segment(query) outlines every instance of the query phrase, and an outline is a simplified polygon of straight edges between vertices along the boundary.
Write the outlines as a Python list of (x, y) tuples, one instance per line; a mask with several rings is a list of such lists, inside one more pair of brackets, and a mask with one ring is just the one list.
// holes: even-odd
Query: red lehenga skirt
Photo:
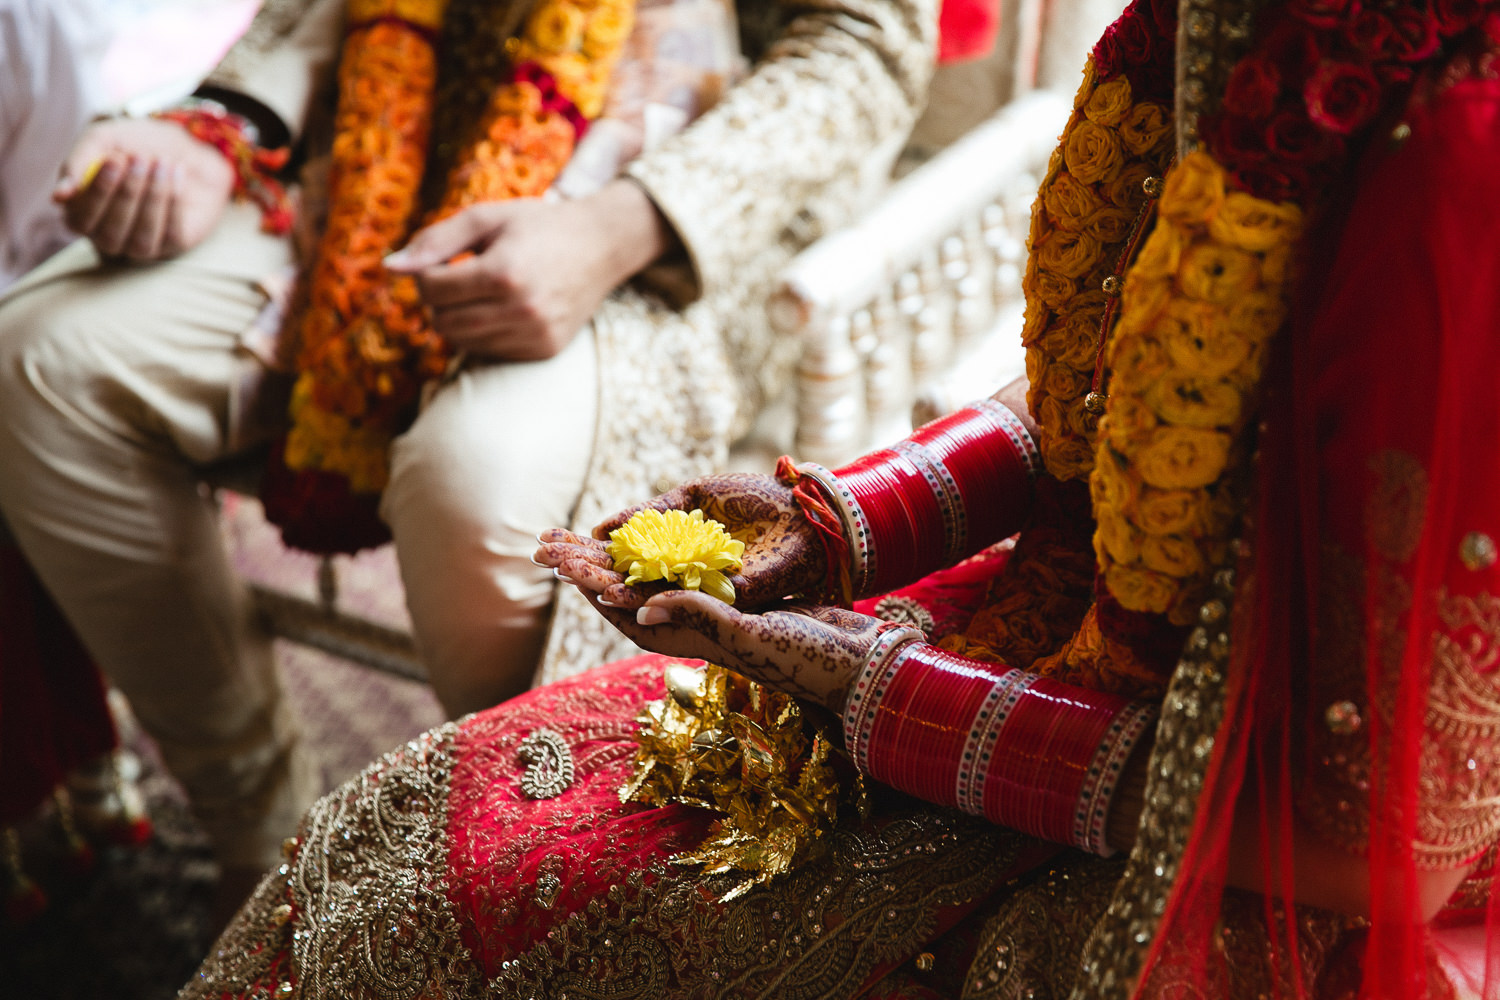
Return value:
[[(933, 958), (933, 943), (1005, 883), (1059, 853), (1059, 849), (971, 817), (891, 796), (868, 824), (836, 832), (824, 856), (769, 885), (721, 903), (742, 875), (708, 875), (670, 860), (702, 843), (715, 814), (694, 807), (622, 804), (618, 793), (633, 768), (635, 719), (643, 704), (663, 696), (664, 656), (642, 656), (601, 667), (429, 732), (381, 759), (314, 806), (286, 848), (287, 862), (263, 881), (183, 995), (187, 997), (461, 997), (956, 996), (967, 963)], [(541, 727), (562, 735), (571, 752), (575, 777), (565, 791), (553, 798), (532, 799), (522, 790), (521, 742)], [(962, 568), (932, 610), (946, 622), (974, 607), (1003, 557), (993, 555), (989, 564)]]

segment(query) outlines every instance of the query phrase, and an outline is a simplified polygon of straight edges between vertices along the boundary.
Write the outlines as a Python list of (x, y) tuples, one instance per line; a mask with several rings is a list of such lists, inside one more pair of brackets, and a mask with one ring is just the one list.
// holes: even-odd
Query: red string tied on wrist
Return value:
[(231, 164), (235, 172), (234, 195), (250, 199), (262, 210), (262, 230), (275, 235), (283, 235), (290, 231), (293, 218), (290, 197), (275, 175), (286, 166), (290, 156), (289, 148), (265, 149), (253, 143), (245, 133), (243, 122), (238, 117), (201, 107), (160, 111), (155, 117), (177, 123), (196, 139), (212, 146)]
[(854, 589), (850, 571), (849, 542), (845, 535), (842, 520), (823, 493), (816, 479), (797, 470), (790, 456), (782, 455), (777, 462), (774, 476), (784, 484), (790, 486), (801, 511), (816, 531), (825, 553), (826, 573), (821, 599), (845, 608), (851, 607)]

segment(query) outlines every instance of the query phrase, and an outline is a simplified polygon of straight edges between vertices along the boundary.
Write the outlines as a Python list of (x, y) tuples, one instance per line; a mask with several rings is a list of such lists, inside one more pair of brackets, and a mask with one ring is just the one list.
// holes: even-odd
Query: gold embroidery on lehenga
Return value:
[(1295, 987), (1299, 975), (1310, 996), (1323, 996), (1320, 980), (1348, 930), (1363, 923), (1356, 918), (1308, 907), (1295, 907), (1290, 918), (1298, 955), (1295, 970), (1283, 947), (1267, 948), (1267, 941), (1285, 941), (1288, 919), (1286, 906), (1279, 901), (1271, 904), (1276, 927), (1267, 927), (1265, 898), (1254, 893), (1231, 890), (1224, 894), (1206, 968), (1210, 979), (1204, 984), (1199, 969), (1204, 957), (1178, 947), (1169, 939), (1148, 979), (1146, 994), (1155, 997), (1203, 996), (1208, 997), (1278, 997), (1299, 995)]
[(735, 875), (701, 875), (655, 866), (650, 872), (637, 872), (564, 922), (539, 945), (505, 964), (488, 986), (493, 1000), (639, 997), (705, 998), (729, 995), (806, 1000), (852, 996), (876, 970), (917, 953), (934, 932), (936, 912), (992, 891), (1029, 841), (1017, 834), (959, 814), (922, 812), (898, 817), (878, 828), (832, 834), (829, 855), (728, 903), (716, 902), (736, 881)]
[(1085, 942), (1111, 899), (1124, 867), (1123, 862), (1073, 854), (1042, 877), (1022, 886), (1001, 903), (995, 916), (986, 923), (963, 993), (963, 1000), (1040, 1000), (1067, 996), (1076, 986)]
[(1438, 593), (1439, 630), (1433, 637), (1432, 672), (1422, 751), (1420, 801), (1415, 847), (1417, 863), (1423, 867), (1448, 868), (1462, 863), (1484, 850), (1500, 836), (1500, 690), (1494, 668), (1500, 660), (1500, 599), (1486, 592), (1471, 596)]
[[(425, 734), (377, 761), (314, 806), (304, 819), (295, 856), (266, 878), (223, 935), (196, 980), (181, 993), (183, 1000), (231, 995), (257, 1000), (274, 996), (338, 997), (342, 1000), (414, 1000), (418, 997), (473, 995), (479, 979), (445, 891), (447, 795), (456, 725), (450, 724)], [(288, 937), (294, 971), (273, 966), (285, 956)], [(276, 912), (290, 902), (290, 920)]]
[[(1454, 867), (1473, 857), (1500, 836), (1500, 688), (1492, 675), (1500, 658), (1500, 600), (1490, 594), (1459, 595), (1442, 588), (1430, 597), (1437, 621), (1429, 639), (1428, 701), (1424, 717), (1414, 850), (1419, 867), (1438, 869)], [(1429, 478), (1419, 461), (1405, 452), (1385, 450), (1369, 463), (1375, 477), (1365, 514), (1365, 539), (1380, 561), (1371, 569), (1333, 543), (1324, 547), (1320, 561), (1319, 633), (1315, 638), (1316, 671), (1308, 689), (1314, 705), (1351, 705), (1357, 713), (1376, 712), (1386, 733), (1392, 731), (1397, 708), (1394, 699), (1406, 662), (1416, 596), (1401, 567), (1415, 556), (1424, 531)], [(1369, 791), (1376, 769), (1367, 726), (1331, 728), (1309, 733), (1316, 767), (1297, 794), (1300, 814), (1331, 842), (1363, 854), (1370, 840)], [(1371, 642), (1383, 680), (1375, 689), (1389, 694), (1368, 707), (1367, 644)]]

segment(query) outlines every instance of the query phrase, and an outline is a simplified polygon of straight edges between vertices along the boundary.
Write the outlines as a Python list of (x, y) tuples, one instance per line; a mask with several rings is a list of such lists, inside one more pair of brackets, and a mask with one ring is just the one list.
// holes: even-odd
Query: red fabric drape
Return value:
[[(1271, 385), (1260, 452), (1260, 493), (1251, 533), (1253, 584), (1237, 609), (1231, 695), (1191, 849), (1181, 868), (1197, 876), (1180, 887), (1159, 940), (1200, 958), (1199, 976), (1215, 982), (1211, 940), (1237, 798), (1242, 825), (1246, 801), (1259, 802), (1260, 850), (1288, 856), (1293, 838), (1310, 836), (1367, 859), (1372, 920), (1362, 958), (1362, 998), (1397, 1000), (1444, 995), (1429, 977), (1434, 968), (1429, 928), (1415, 917), (1424, 870), (1462, 868), (1470, 858), (1439, 857), (1443, 839), (1461, 843), (1495, 822), (1488, 796), (1500, 754), (1500, 604), (1500, 566), (1481, 540), (1500, 540), (1500, 464), (1494, 452), (1500, 437), (1500, 251), (1500, 79), (1472, 79), (1414, 98), (1402, 117), (1411, 134), (1404, 144), (1380, 132), (1349, 179), (1348, 209), (1330, 214), (1304, 257), (1305, 287)], [(1276, 961), (1288, 974), (1292, 996), (1313, 996), (1314, 985), (1298, 964), (1294, 928), (1267, 905)], [(1490, 973), (1475, 987), (1485, 998), (1500, 996), (1495, 964), (1497, 925), (1492, 918), (1486, 935), (1469, 935), (1473, 967)], [(1281, 864), (1274, 889), (1286, 898), (1319, 873)], [(1329, 709), (1355, 707), (1359, 723), (1339, 726)]]
[(75, 766), (114, 749), (118, 739), (108, 711), (102, 679), (78, 639), (17, 549), (0, 539), (0, 827), (11, 825), (33, 812)]

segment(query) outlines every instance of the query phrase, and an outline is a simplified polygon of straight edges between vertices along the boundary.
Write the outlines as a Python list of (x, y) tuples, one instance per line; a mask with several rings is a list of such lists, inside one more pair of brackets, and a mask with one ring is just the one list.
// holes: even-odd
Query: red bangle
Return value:
[(876, 780), (938, 804), (954, 806), (1032, 835), (1108, 855), (1104, 823), (1125, 762), (1157, 712), (1154, 706), (1050, 680), (997, 664), (972, 660), (892, 632), (882, 635), (869, 656), (844, 715), (846, 741), (857, 765)]
[(291, 202), (284, 187), (274, 175), (288, 163), (290, 151), (286, 148), (267, 150), (256, 145), (246, 133), (244, 118), (200, 105), (157, 112), (156, 117), (177, 123), (196, 139), (212, 146), (229, 161), (235, 172), (234, 194), (251, 200), (261, 209), (263, 230), (281, 236), (290, 230), (292, 221)]
[(842, 515), (849, 532), (854, 591), (858, 595), (886, 592), (952, 563), (1020, 529), (1029, 511), (1033, 492), (1032, 483), (1040, 467), (1039, 453), (1020, 419), (1002, 404), (989, 399), (924, 426), (894, 448), (874, 452), (831, 474), (818, 468), (814, 474)]

